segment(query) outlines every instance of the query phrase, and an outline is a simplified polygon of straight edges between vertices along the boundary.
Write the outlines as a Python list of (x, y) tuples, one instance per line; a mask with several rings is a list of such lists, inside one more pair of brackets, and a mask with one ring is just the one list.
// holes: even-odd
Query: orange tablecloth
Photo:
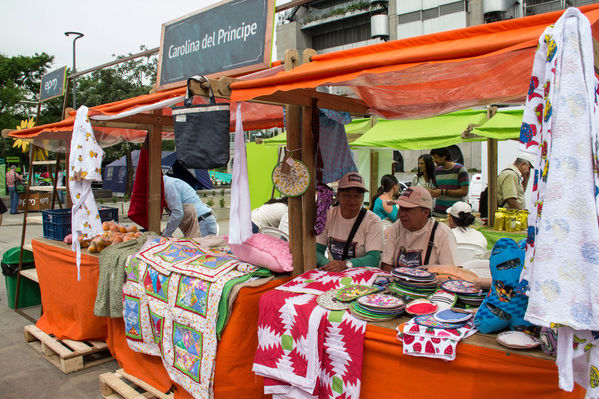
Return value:
[(75, 253), (68, 249), (60, 242), (53, 244), (45, 240), (32, 240), (33, 253), (40, 286), (43, 313), (36, 325), (40, 329), (49, 334), (53, 334), (59, 339), (85, 340), (96, 339), (103, 340), (107, 338), (108, 327), (107, 318), (94, 316), (93, 311), (97, 290), (99, 274), (99, 266), (97, 257), (82, 253), (81, 260), (81, 280), (77, 282), (77, 271), (75, 261)]
[[(400, 392), (402, 399), (418, 398), (503, 399), (507, 397), (520, 398), (584, 398), (584, 390), (577, 386), (572, 394), (559, 390), (555, 362), (464, 343), (458, 345), (456, 360), (450, 362), (434, 359), (404, 356), (394, 330), (368, 324), (365, 335), (361, 398), (375, 398), (398, 397)], [(74, 255), (71, 251), (43, 241), (32, 241), (40, 285), (44, 314), (37, 324), (39, 328), (60, 338), (81, 339), (105, 339), (112, 354), (125, 371), (166, 392), (172, 385), (160, 358), (133, 352), (126, 343), (123, 319), (96, 318), (93, 313), (99, 269), (97, 257), (82, 255), (81, 281), (77, 283)], [(214, 382), (215, 398), (260, 398), (264, 396), (262, 379), (251, 372), (257, 341), (258, 300), (262, 294), (289, 279), (278, 279), (256, 288), (244, 288), (240, 290), (227, 326), (218, 345)], [(190, 398), (185, 390), (177, 388), (175, 398)]]

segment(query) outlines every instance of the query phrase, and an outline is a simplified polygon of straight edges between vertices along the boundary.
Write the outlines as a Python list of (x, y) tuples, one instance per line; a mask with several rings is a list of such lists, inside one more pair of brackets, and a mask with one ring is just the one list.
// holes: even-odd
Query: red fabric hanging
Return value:
[[(148, 229), (149, 224), (148, 219), (148, 187), (149, 175), (148, 177), (149, 165), (148, 152), (146, 146), (144, 145), (140, 152), (136, 174), (134, 180), (128, 216), (131, 220), (146, 229)], [(166, 204), (164, 189), (164, 184), (161, 178), (161, 213)]]

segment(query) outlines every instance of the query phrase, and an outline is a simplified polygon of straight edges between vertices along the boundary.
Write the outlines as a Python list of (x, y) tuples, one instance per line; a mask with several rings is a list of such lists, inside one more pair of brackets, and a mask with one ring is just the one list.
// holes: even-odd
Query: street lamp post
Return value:
[[(67, 36), (73, 35), (75, 36), (73, 40), (73, 68), (72, 73), (75, 74), (76, 72), (76, 40), (84, 36), (84, 34), (79, 32), (68, 31), (70, 32), (65, 32), (65, 36), (69, 37)], [(74, 76), (72, 80), (73, 100), (73, 108), (77, 110), (76, 103), (76, 79)]]

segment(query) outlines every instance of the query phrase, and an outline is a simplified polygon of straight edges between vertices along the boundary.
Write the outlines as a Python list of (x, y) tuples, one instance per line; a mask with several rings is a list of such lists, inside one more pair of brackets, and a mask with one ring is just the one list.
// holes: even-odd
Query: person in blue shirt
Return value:
[(399, 184), (397, 178), (391, 174), (387, 174), (382, 176), (380, 185), (377, 191), (372, 198), (370, 203), (372, 211), (383, 221), (388, 220), (392, 223), (397, 220), (398, 213), (398, 209), (396, 205), (389, 205), (388, 201), (394, 201), (399, 194)]
[(197, 217), (201, 236), (212, 235), (217, 235), (217, 223), (211, 208), (204, 204), (191, 186), (182, 180), (164, 175), (163, 178), (166, 203), (170, 211), (170, 218), (162, 235), (169, 238), (173, 233), (181, 224), (184, 219), (185, 205), (190, 204), (194, 206)]

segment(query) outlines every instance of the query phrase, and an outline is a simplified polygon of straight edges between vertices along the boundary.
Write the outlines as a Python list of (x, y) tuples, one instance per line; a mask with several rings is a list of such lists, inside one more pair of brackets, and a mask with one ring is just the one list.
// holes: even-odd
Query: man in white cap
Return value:
[(526, 205), (524, 195), (529, 179), (531, 170), (535, 161), (535, 155), (521, 151), (512, 165), (503, 170), (498, 176), (497, 205), (499, 207), (514, 209), (526, 209)]
[[(383, 228), (381, 219), (372, 212), (363, 208), (364, 194), (367, 190), (361, 175), (355, 172), (349, 172), (340, 179), (338, 183), (337, 197), (339, 205), (329, 209), (324, 231), (316, 237), (317, 266), (325, 271), (338, 272), (351, 267), (364, 266), (378, 267), (381, 253), (384, 247)], [(330, 258), (325, 257), (325, 253), (328, 248)]]
[(382, 268), (389, 271), (398, 266), (411, 267), (426, 265), (455, 265), (456, 253), (456, 240), (449, 227), (430, 218), (432, 207), (432, 198), (428, 190), (419, 186), (405, 189), (396, 202), (399, 206), (399, 219), (388, 230), (388, 237), (381, 260)]

